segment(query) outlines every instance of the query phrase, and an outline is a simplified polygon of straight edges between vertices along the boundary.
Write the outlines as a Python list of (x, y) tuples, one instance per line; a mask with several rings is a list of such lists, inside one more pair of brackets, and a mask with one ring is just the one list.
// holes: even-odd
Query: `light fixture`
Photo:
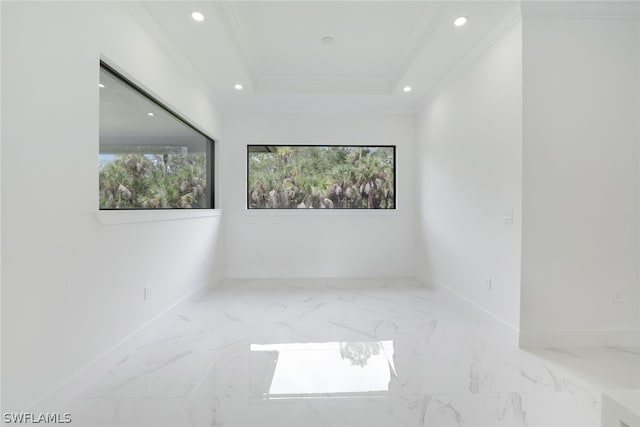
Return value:
[(195, 11), (191, 14), (192, 19), (198, 22), (200, 22), (204, 20), (204, 16), (201, 12)]
[(241, 90), (243, 89), (243, 85), (238, 83), (239, 84), (235, 84), (234, 88), (237, 90)]
[(322, 43), (328, 45), (332, 44), (334, 42), (334, 38), (330, 36), (326, 36), (321, 39), (321, 41)]
[(99, 88), (105, 88), (105, 85), (101, 83), (98, 84)]
[(148, 112), (147, 115), (147, 116), (152, 117), (156, 115), (152, 112)]
[(403, 89), (404, 92), (411, 92), (412, 88), (409, 86), (405, 86)]
[(454, 20), (454, 24), (456, 27), (460, 27), (465, 25), (466, 24), (468, 19), (464, 16), (460, 16)]

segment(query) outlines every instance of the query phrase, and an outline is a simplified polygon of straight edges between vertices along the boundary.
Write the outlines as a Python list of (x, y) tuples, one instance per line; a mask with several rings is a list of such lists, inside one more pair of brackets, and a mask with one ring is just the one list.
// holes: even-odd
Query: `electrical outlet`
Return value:
[(503, 223), (506, 224), (513, 224), (513, 210), (511, 209), (512, 210), (505, 211), (503, 215)]
[(488, 292), (489, 291), (492, 289), (492, 277), (488, 277), (488, 276), (484, 278), (484, 282), (485, 288)]
[(144, 287), (144, 299), (145, 301), (149, 299), (151, 295), (151, 288), (149, 287)]
[(621, 290), (615, 290), (613, 293), (613, 302), (616, 303), (621, 303), (622, 301), (622, 294)]

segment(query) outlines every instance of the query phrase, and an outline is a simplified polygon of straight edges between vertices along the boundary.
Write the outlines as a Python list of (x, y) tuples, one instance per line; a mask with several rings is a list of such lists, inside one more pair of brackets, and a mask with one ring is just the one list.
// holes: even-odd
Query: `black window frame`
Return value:
[(286, 208), (267, 208), (251, 207), (251, 197), (249, 193), (250, 184), (249, 180), (250, 148), (253, 147), (337, 147), (363, 148), (389, 148), (393, 149), (393, 208), (338, 208), (322, 209), (323, 212), (330, 211), (349, 211), (372, 212), (393, 212), (398, 210), (397, 201), (398, 201), (397, 186), (397, 145), (384, 144), (308, 144), (247, 144), (246, 149), (246, 177), (245, 190), (246, 202), (245, 209), (248, 211), (299, 211), (318, 210), (314, 209), (298, 208), (294, 206)]
[(112, 66), (100, 59), (99, 64), (99, 70), (103, 68), (118, 78), (136, 92), (150, 101), (183, 124), (204, 138), (206, 142), (205, 144), (206, 166), (207, 173), (206, 184), (208, 191), (207, 197), (210, 201), (209, 206), (202, 208), (198, 207), (192, 208), (152, 208), (138, 207), (116, 208), (102, 208), (98, 200), (98, 209), (101, 211), (159, 211), (176, 210), (180, 211), (211, 210), (216, 209), (215, 198), (215, 150), (216, 140), (197, 128), (188, 120), (134, 82)]

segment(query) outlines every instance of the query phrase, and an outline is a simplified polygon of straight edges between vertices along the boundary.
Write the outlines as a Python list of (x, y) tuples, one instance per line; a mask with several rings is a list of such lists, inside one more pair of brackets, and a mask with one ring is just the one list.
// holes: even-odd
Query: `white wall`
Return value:
[[(21, 410), (176, 301), (221, 275), (219, 247), (219, 217), (103, 226), (96, 218), (98, 179), (98, 61), (102, 55), (215, 138), (220, 135), (220, 117), (203, 92), (138, 24), (121, 4), (82, 2), (50, 3), (2, 2), (2, 360), (3, 411)], [(152, 286), (152, 300), (143, 302), (143, 286)]]
[[(495, 315), (516, 329), (519, 324), (522, 169), (522, 86), (521, 26), (518, 22), (500, 38), (458, 78), (439, 92), (418, 115), (418, 178), (419, 210), (418, 275), (426, 281), (444, 286)], [(503, 225), (503, 216), (513, 210), (513, 224)], [(486, 290), (485, 277), (492, 277), (492, 290)]]
[[(523, 37), (524, 137), (523, 259), (522, 272), (521, 343), (525, 345), (586, 344), (620, 344), (637, 342), (640, 338), (638, 259), (639, 183), (638, 147), (639, 139), (639, 53), (638, 20), (624, 14), (615, 17), (615, 10), (607, 5), (606, 14), (609, 18), (586, 17), (580, 5), (558, 6), (548, 3), (545, 10), (525, 9)], [(621, 291), (622, 303), (613, 303), (614, 290)]]
[[(223, 177), (225, 182), (224, 194), (226, 275), (230, 277), (341, 277), (414, 276), (414, 161), (414, 125), (412, 116), (337, 114), (302, 114), (229, 114), (224, 117)], [(247, 144), (386, 144), (397, 145), (397, 212), (293, 211), (246, 211), (246, 149)]]
[[(2, 207), (2, 198), (0, 193), (0, 379), (2, 376), (2, 342), (1, 338), (2, 324), (2, 248)], [(0, 102), (0, 166), (2, 163), (1, 155), (2, 149), (2, 102)], [(0, 101), (2, 98), (2, 56), (0, 53)], [(2, 392), (2, 388), (0, 383), (0, 408), (3, 408)], [(0, 51), (1, 53), (2, 41), (2, 32), (0, 28)], [(2, 174), (0, 170), (0, 192), (2, 188)], [(2, 21), (2, 7), (0, 4), (0, 25)]]

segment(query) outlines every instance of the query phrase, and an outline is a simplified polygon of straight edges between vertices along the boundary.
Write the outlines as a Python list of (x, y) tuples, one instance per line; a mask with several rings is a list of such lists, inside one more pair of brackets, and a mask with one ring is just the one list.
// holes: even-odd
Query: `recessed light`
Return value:
[(460, 16), (454, 20), (454, 24), (456, 27), (460, 27), (465, 25), (466, 24), (468, 19), (464, 16)]
[(101, 83), (98, 84), (99, 88), (105, 88), (105, 85)]
[(334, 38), (330, 36), (326, 36), (321, 39), (321, 41), (322, 43), (328, 45), (332, 44), (334, 42)]
[(239, 84), (235, 84), (234, 88), (237, 90), (241, 90), (243, 89), (243, 85), (238, 83)]
[(147, 116), (152, 117), (156, 115), (152, 112), (148, 112), (147, 115)]
[(204, 20), (204, 15), (200, 12), (199, 12), (196, 11), (191, 14), (192, 19), (198, 22), (200, 22)]
[(403, 89), (404, 92), (411, 92), (412, 88), (409, 86), (405, 86)]

